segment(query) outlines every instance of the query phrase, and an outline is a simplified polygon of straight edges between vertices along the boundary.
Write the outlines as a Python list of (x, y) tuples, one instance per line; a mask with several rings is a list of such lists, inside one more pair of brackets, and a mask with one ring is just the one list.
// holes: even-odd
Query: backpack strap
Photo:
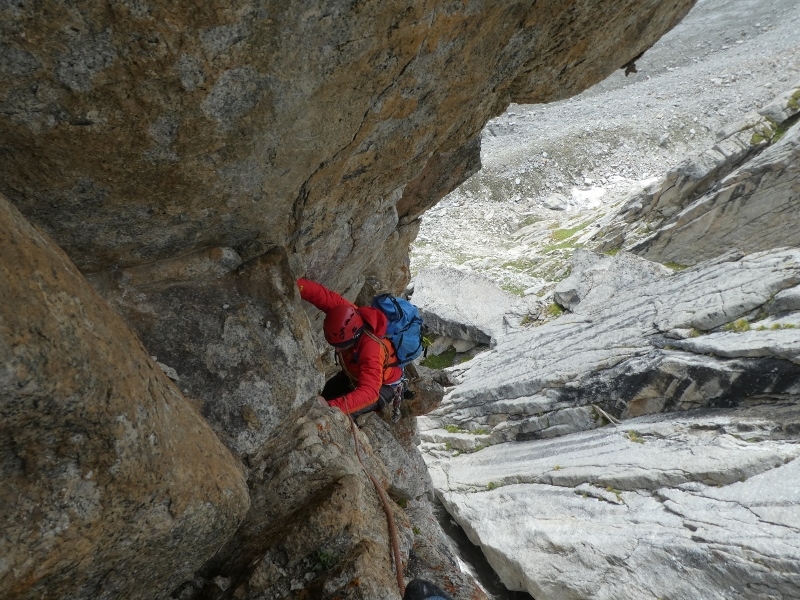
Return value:
[(383, 363), (383, 378), (385, 382), (386, 370), (394, 366), (398, 366), (399, 363), (389, 363), (389, 351), (384, 342), (385, 338), (381, 338), (372, 333), (366, 326), (363, 332), (380, 345), (382, 349), (384, 354)]

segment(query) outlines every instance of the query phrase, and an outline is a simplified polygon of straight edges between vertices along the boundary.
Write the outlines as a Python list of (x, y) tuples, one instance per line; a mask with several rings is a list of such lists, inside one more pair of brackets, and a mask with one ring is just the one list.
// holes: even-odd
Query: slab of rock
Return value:
[[(618, 210), (601, 219), (600, 228), (593, 237), (595, 249), (604, 251), (625, 248), (652, 260), (690, 265), (736, 248), (752, 252), (790, 243), (791, 238), (783, 237), (775, 244), (775, 229), (793, 235), (783, 221), (792, 219), (791, 210), (782, 205), (793, 197), (790, 189), (797, 184), (797, 170), (792, 166), (794, 151), (789, 148), (773, 148), (784, 130), (791, 127), (800, 108), (796, 100), (800, 97), (800, 86), (795, 85), (757, 112), (752, 112), (721, 130), (714, 145), (698, 155), (690, 157), (667, 173), (663, 178), (630, 197)], [(682, 237), (672, 247), (676, 253), (667, 257), (657, 249), (676, 232), (677, 221)], [(689, 230), (684, 231), (687, 221), (709, 212)], [(737, 232), (737, 222), (743, 229)], [(721, 179), (729, 182), (720, 186)], [(760, 240), (759, 232), (766, 237)]]
[(435, 267), (421, 270), (415, 278), (412, 300), (420, 309), (426, 327), (441, 335), (457, 340), (466, 340), (480, 344), (493, 345), (508, 332), (504, 316), (510, 313), (526, 313), (528, 305), (526, 301), (501, 289), (492, 281), (476, 273), (462, 271), (451, 267)]
[(645, 260), (625, 252), (621, 252), (612, 257), (583, 249), (576, 249), (573, 255), (570, 276), (555, 286), (553, 299), (563, 308), (573, 312), (580, 302), (590, 302), (596, 304), (612, 302), (615, 296), (622, 290), (632, 286), (656, 280), (672, 273), (671, 270), (657, 263)]
[(600, 420), (591, 405), (596, 404), (617, 417), (709, 406), (731, 406), (762, 394), (777, 398), (793, 398), (798, 394), (798, 365), (790, 360), (800, 330), (782, 330), (779, 345), (771, 330), (751, 332), (773, 350), (759, 358), (725, 358), (680, 350), (665, 334), (694, 329), (698, 335), (763, 311), (777, 293), (795, 287), (800, 279), (800, 250), (788, 249), (713, 261), (651, 281), (620, 290), (609, 301), (576, 305), (575, 312), (543, 325), (510, 333), (491, 351), (464, 367), (458, 386), (446, 396), (440, 407), (428, 415), (431, 429), (453, 424), (464, 429), (489, 428), (495, 441), (554, 436), (595, 426)]
[(760, 155), (748, 162), (721, 181), (713, 190), (684, 209), (670, 222), (648, 238), (630, 247), (631, 251), (650, 260), (688, 265), (716, 256), (731, 248), (737, 248), (745, 252), (755, 252), (779, 246), (800, 246), (800, 193), (800, 123), (788, 130), (781, 140), (765, 149)]
[(0, 503), (0, 596), (12, 600), (119, 598), (150, 600), (168, 596), (176, 585), (191, 576), (235, 530), (250, 505), (242, 468), (192, 405), (159, 368), (124, 322), (112, 311), (61, 250), (0, 195)]
[(749, 410), (688, 413), (645, 417), (626, 421), (622, 427), (610, 427), (549, 440), (504, 444), (441, 461), (428, 456), (434, 483), (443, 502), (510, 589), (527, 591), (536, 598), (637, 599), (653, 597), (726, 599), (732, 598), (796, 597), (800, 592), (800, 544), (797, 529), (800, 519), (800, 489), (795, 483), (800, 475), (800, 445), (796, 444), (800, 413), (796, 406), (761, 406)]

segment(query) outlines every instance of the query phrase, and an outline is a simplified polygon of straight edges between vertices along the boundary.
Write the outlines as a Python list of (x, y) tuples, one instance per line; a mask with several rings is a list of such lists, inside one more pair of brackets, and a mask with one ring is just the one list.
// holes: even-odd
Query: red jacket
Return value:
[[(385, 383), (394, 383), (402, 377), (403, 371), (398, 367), (384, 367), (397, 360), (391, 342), (381, 337), (386, 334), (387, 318), (380, 310), (369, 307), (355, 307), (370, 331), (383, 342), (377, 342), (364, 332), (354, 346), (338, 352), (343, 369), (355, 383), (355, 390), (331, 401), (329, 405), (338, 407), (347, 414), (355, 412), (376, 402), (378, 398), (380, 387)], [(302, 298), (327, 314), (334, 307), (341, 304), (356, 306), (340, 295), (313, 281), (301, 278), (296, 281)]]

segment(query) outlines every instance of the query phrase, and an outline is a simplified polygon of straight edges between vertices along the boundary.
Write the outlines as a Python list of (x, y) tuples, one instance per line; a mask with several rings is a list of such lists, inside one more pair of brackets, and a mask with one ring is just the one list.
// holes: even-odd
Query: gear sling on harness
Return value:
[[(375, 402), (352, 413), (353, 418), (375, 410), (379, 411), (391, 403), (392, 408), (392, 419), (395, 423), (400, 417), (400, 406), (408, 387), (408, 381), (401, 370), (401, 377), (390, 383), (382, 382)], [(382, 378), (393, 367), (397, 367), (396, 355), (391, 341), (385, 338), (380, 338), (366, 328), (363, 332), (381, 347), (383, 358), (382, 362), (383, 370)], [(341, 355), (341, 352), (337, 350), (336, 355), (337, 362), (340, 366), (350, 386), (354, 387), (358, 385), (357, 376), (348, 370), (346, 362)], [(334, 379), (329, 383), (333, 386), (341, 385), (342, 380), (338, 381)], [(358, 362), (358, 354), (353, 355), (354, 362)]]

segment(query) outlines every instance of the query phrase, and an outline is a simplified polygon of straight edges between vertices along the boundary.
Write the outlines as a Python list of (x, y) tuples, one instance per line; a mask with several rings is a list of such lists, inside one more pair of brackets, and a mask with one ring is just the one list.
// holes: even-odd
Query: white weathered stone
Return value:
[(771, 302), (768, 308), (770, 313), (777, 313), (787, 311), (793, 311), (800, 310), (800, 286), (796, 286), (796, 287), (782, 291), (775, 295), (773, 302)]
[(624, 252), (619, 253), (613, 257), (600, 254), (584, 249), (577, 249), (572, 258), (572, 270), (570, 276), (555, 287), (554, 300), (564, 308), (573, 311), (580, 302), (585, 302), (589, 296), (591, 302), (597, 304), (607, 302), (622, 290), (632, 286), (661, 278), (673, 272), (668, 268)]
[(628, 421), (621, 427), (610, 427), (549, 440), (497, 445), (474, 453), (446, 459), (427, 457), (436, 489), (447, 508), (511, 590), (526, 590), (538, 599), (639, 599), (644, 598), (704, 599), (787, 598), (800, 595), (800, 485), (800, 445), (777, 439), (800, 422), (798, 408), (761, 406), (747, 411), (720, 411), (712, 415), (682, 414), (651, 416)]
[(713, 191), (703, 196), (684, 209), (671, 221), (648, 238), (631, 246), (630, 250), (643, 257), (660, 262), (673, 262), (688, 265), (716, 256), (730, 248), (738, 248), (746, 252), (756, 252), (779, 246), (800, 246), (800, 125), (794, 125), (780, 141), (768, 147), (758, 156), (723, 179)]
[(526, 312), (527, 302), (501, 289), (489, 279), (477, 274), (447, 267), (422, 269), (415, 279), (415, 291), (412, 300), (419, 308), (427, 327), (454, 340), (470, 340), (478, 344), (495, 344), (506, 332), (504, 314)]
[(566, 210), (569, 206), (569, 201), (562, 193), (556, 193), (547, 197), (541, 201), (542, 205), (549, 210), (560, 211)]
[[(712, 262), (620, 290), (609, 301), (579, 303), (574, 312), (538, 327), (521, 329), (506, 336), (495, 349), (463, 366), (455, 388), (429, 417), (459, 424), (491, 427), (495, 441), (532, 437), (544, 437), (589, 428), (594, 421), (586, 414), (588, 404), (601, 403), (608, 411), (613, 406), (618, 415), (634, 416), (670, 409), (687, 409), (715, 403), (734, 403), (761, 392), (796, 394), (792, 385), (798, 374), (792, 362), (779, 362), (780, 369), (762, 372), (757, 362), (747, 358), (726, 359), (673, 349), (683, 343), (707, 337), (692, 338), (683, 342), (666, 339), (662, 334), (677, 330), (710, 331), (761, 309), (779, 292), (795, 286), (800, 279), (800, 250), (789, 249)], [(779, 331), (786, 349), (772, 352), (774, 357), (789, 357), (800, 330)], [(746, 379), (756, 388), (741, 386)]]

